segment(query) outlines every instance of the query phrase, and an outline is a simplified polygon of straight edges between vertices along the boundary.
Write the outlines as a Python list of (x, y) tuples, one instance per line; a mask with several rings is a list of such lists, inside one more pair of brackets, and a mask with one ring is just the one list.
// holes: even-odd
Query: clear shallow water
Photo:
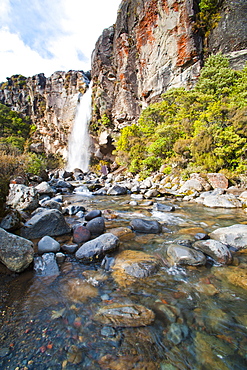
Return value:
[[(246, 213), (241, 210), (209, 209), (193, 203), (176, 202), (176, 212), (168, 213), (174, 218), (172, 223), (165, 223), (164, 233), (157, 235), (136, 235), (133, 239), (121, 241), (120, 250), (130, 249), (143, 251), (160, 258), (162, 266), (158, 272), (152, 276), (125, 284), (115, 281), (112, 274), (101, 269), (100, 264), (85, 265), (68, 256), (60, 267), (61, 273), (56, 277), (45, 277), (35, 276), (31, 270), (19, 275), (1, 276), (0, 361), (0, 369), (141, 369), (165, 369), (169, 370), (180, 369), (245, 369), (247, 357), (247, 337), (246, 290), (235, 282), (239, 271), (246, 274), (247, 262), (247, 253), (237, 253), (239, 266), (220, 267), (208, 265), (204, 267), (172, 267), (167, 264), (165, 257), (165, 249), (177, 239), (185, 241), (200, 231), (210, 232), (216, 228), (246, 222)], [(130, 207), (127, 203), (130, 197), (85, 197), (78, 195), (68, 196), (68, 201), (84, 205), (87, 210), (96, 209), (104, 210), (107, 230), (115, 227), (128, 226), (131, 219), (141, 217), (147, 219), (156, 217), (161, 223), (168, 219), (166, 214), (152, 214), (152, 206), (140, 206)], [(116, 302), (131, 302), (152, 309), (155, 313), (155, 321), (151, 326), (134, 328), (111, 328), (94, 321), (94, 316), (99, 307)], [(68, 221), (72, 223), (77, 219), (70, 217)], [(230, 272), (236, 275), (229, 279)], [(67, 238), (57, 238), (61, 241)]]

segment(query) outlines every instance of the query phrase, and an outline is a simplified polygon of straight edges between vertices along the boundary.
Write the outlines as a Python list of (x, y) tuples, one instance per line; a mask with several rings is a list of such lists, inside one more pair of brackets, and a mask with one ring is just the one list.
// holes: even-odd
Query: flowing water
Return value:
[[(115, 279), (111, 271), (106, 271), (101, 268), (100, 262), (91, 264), (81, 264), (68, 254), (64, 263), (60, 265), (60, 275), (52, 277), (36, 276), (31, 270), (18, 275), (1, 275), (0, 369), (102, 369), (177, 370), (198, 369), (202, 370), (223, 369), (241, 370), (246, 369), (247, 353), (247, 339), (246, 286), (241, 286), (237, 277), (246, 273), (247, 263), (247, 252), (237, 252), (238, 265), (225, 267), (208, 265), (201, 267), (169, 266), (166, 261), (165, 254), (167, 246), (174, 242), (190, 240), (197, 232), (205, 231), (210, 232), (219, 227), (246, 222), (246, 214), (243, 210), (211, 209), (195, 204), (183, 202), (176, 203), (177, 209), (169, 215), (174, 218), (170, 222), (167, 214), (153, 214), (149, 207), (141, 204), (131, 208), (128, 203), (130, 197), (89, 197), (83, 192), (68, 197), (69, 202), (84, 205), (87, 210), (96, 209), (105, 210), (106, 226), (107, 230), (122, 226), (128, 227), (133, 218), (157, 219), (166, 226), (163, 233), (158, 235), (138, 234), (130, 239), (120, 241), (120, 250), (130, 249), (147, 252), (160, 258), (161, 268), (152, 276), (140, 279), (135, 279), (127, 283)], [(149, 326), (132, 328), (110, 327), (94, 321), (94, 316), (100, 307), (114, 302), (130, 302), (142, 305), (155, 311), (155, 322)], [(71, 223), (76, 222), (76, 218), (71, 216), (67, 219)], [(58, 238), (61, 243), (67, 241), (66, 236)]]
[(81, 96), (78, 104), (77, 109), (75, 120), (69, 140), (68, 151), (68, 157), (67, 170), (72, 171), (76, 168), (80, 169), (84, 172), (88, 171), (90, 156), (89, 148), (90, 142), (90, 137), (88, 131), (88, 124), (90, 120), (91, 116), (91, 94), (92, 90), (90, 84), (89, 87), (85, 94)]

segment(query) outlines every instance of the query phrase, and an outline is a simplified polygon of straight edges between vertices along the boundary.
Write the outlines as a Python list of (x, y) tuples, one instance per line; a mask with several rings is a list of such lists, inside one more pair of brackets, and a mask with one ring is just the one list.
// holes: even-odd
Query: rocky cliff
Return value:
[(247, 5), (246, 0), (220, 0), (216, 9), (216, 21), (210, 29), (207, 24), (203, 26), (200, 22), (199, 0), (123, 0), (120, 5), (116, 22), (114, 26), (104, 30), (97, 43), (92, 58), (93, 102), (93, 116), (92, 131), (103, 131), (105, 139), (108, 132), (108, 143), (114, 131), (118, 132), (122, 127), (136, 121), (142, 109), (152, 102), (160, 99), (162, 93), (173, 87), (192, 87), (198, 78), (205, 55), (212, 53), (222, 52), (230, 55), (233, 67), (242, 68), (247, 58)]
[(79, 95), (84, 93), (89, 83), (88, 75), (81, 71), (70, 71), (68, 72), (56, 72), (47, 78), (42, 73), (28, 78), (18, 75), (13, 76), (7, 79), (7, 82), (0, 84), (0, 103), (4, 104), (10, 107), (25, 116), (29, 116), (32, 124), (36, 127), (32, 136), (31, 150), (38, 153), (55, 154), (59, 154), (66, 158), (67, 152), (68, 139), (74, 119)]

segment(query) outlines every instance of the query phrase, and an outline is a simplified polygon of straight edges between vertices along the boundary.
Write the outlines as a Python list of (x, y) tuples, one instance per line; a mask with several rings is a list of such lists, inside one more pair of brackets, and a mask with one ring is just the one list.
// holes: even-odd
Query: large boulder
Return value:
[(113, 185), (107, 192), (107, 195), (111, 195), (115, 196), (119, 195), (123, 195), (127, 194), (128, 189), (124, 186), (117, 185)]
[(217, 188), (226, 189), (228, 188), (228, 179), (223, 174), (219, 173), (208, 173), (207, 175), (207, 179), (211, 186), (215, 189)]
[(32, 239), (41, 238), (46, 235), (51, 236), (57, 236), (69, 233), (72, 230), (66, 222), (64, 217), (60, 211), (53, 209), (44, 209), (33, 216), (31, 219), (27, 221), (21, 229), (21, 236), (22, 236), (28, 239)]
[(240, 208), (242, 207), (242, 203), (232, 194), (223, 194), (221, 195), (211, 195), (205, 196), (205, 197), (203, 201), (203, 205), (213, 208)]
[(20, 184), (10, 184), (9, 194), (6, 201), (7, 205), (9, 205), (13, 208), (17, 209), (18, 210), (28, 211), (32, 211), (37, 208), (39, 204), (38, 201), (38, 193), (36, 189), (32, 187), (30, 187)]
[(237, 224), (227, 227), (219, 228), (215, 230), (210, 234), (210, 238), (217, 240), (224, 244), (234, 248), (236, 250), (243, 249), (247, 248), (247, 225), (243, 224)]
[(18, 229), (22, 226), (22, 217), (18, 210), (14, 209), (11, 209), (8, 213), (2, 220), (0, 224), (0, 227), (8, 231), (12, 231)]
[(226, 245), (216, 240), (210, 239), (206, 240), (203, 240), (197, 241), (193, 244), (193, 248), (202, 252), (214, 259), (217, 263), (222, 264), (230, 264), (232, 260), (232, 255), (230, 251)]
[(77, 259), (83, 262), (90, 262), (96, 259), (103, 257), (106, 253), (114, 250), (118, 247), (119, 243), (119, 241), (118, 237), (110, 233), (105, 233), (96, 238), (85, 243), (78, 249), (75, 255)]
[(196, 191), (200, 192), (200, 191), (204, 190), (204, 189), (201, 183), (198, 179), (190, 179), (186, 181), (179, 190), (179, 193), (185, 194), (189, 194)]
[(161, 224), (158, 221), (154, 220), (149, 220), (137, 219), (133, 219), (130, 224), (132, 229), (137, 232), (141, 233), (156, 234), (160, 233), (162, 230)]
[(10, 270), (16, 272), (20, 272), (26, 269), (30, 265), (33, 260), (34, 254), (33, 243), (30, 241), (16, 235), (8, 233), (8, 232), (1, 228), (0, 229), (0, 261)]

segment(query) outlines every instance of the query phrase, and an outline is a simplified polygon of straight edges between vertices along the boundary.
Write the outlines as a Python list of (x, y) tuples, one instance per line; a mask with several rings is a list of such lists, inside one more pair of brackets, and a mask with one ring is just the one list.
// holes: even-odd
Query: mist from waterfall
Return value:
[(90, 138), (88, 130), (88, 126), (91, 116), (91, 97), (92, 89), (90, 84), (88, 89), (85, 94), (80, 96), (80, 99), (77, 108), (75, 120), (69, 140), (68, 149), (68, 153), (67, 170), (72, 171), (76, 168), (80, 168), (83, 172), (87, 172), (89, 167), (90, 154), (89, 152)]

